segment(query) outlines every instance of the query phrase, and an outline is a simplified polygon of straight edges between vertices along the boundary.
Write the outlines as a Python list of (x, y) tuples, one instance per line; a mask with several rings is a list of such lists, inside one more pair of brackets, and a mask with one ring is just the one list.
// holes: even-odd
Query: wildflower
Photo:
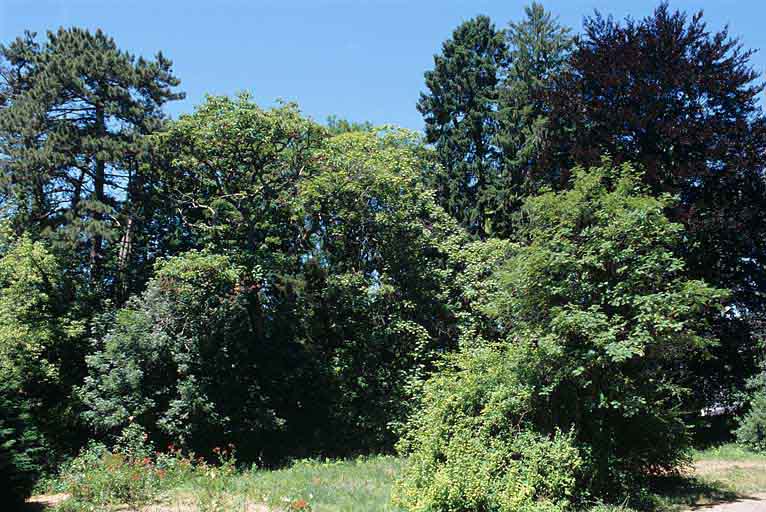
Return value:
[(291, 503), (291, 510), (300, 511), (309, 511), (310, 509), (308, 502), (302, 499), (297, 499)]

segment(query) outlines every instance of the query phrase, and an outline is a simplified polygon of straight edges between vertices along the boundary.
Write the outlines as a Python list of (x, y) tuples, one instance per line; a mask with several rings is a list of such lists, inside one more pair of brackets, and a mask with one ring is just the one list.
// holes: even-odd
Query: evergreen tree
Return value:
[(549, 111), (546, 95), (554, 85), (556, 76), (564, 69), (573, 41), (569, 29), (561, 26), (553, 16), (540, 4), (534, 2), (525, 9), (526, 18), (519, 22), (511, 22), (506, 32), (509, 49), (509, 66), (506, 79), (500, 90), (499, 134), (498, 141), (502, 149), (504, 180), (501, 190), (503, 207), (495, 217), (495, 232), (501, 235), (510, 235), (511, 214), (519, 208), (525, 197), (535, 193), (541, 181), (535, 174), (544, 142)]
[(171, 62), (159, 52), (154, 60), (144, 60), (119, 49), (112, 39), (99, 30), (94, 33), (78, 28), (63, 29), (48, 33), (45, 42), (38, 42), (34, 33), (27, 33), (6, 46), (0, 46), (0, 61), (3, 65), (0, 117), (0, 154), (2, 158), (2, 193), (5, 215), (12, 217), (18, 230), (31, 229), (38, 234), (49, 235), (76, 255), (75, 260), (93, 283), (111, 282), (105, 269), (108, 262), (116, 273), (127, 267), (138, 221), (136, 207), (143, 188), (140, 164), (144, 151), (143, 136), (159, 128), (164, 118), (161, 108), (168, 101), (184, 97), (172, 89), (180, 83), (171, 73)]
[(497, 180), (501, 161), (496, 141), (498, 126), (496, 117), (497, 109), (498, 86), (502, 78), (502, 69), (507, 56), (507, 50), (502, 31), (498, 31), (487, 16), (479, 16), (460, 25), (454, 32), (452, 38), (443, 43), (442, 53), (434, 57), (434, 69), (425, 73), (427, 93), (422, 93), (417, 108), (425, 118), (427, 142), (435, 144), (438, 158), (446, 174), (433, 177), (441, 205), (472, 233), (484, 238), (491, 229), (489, 221), (495, 208)]

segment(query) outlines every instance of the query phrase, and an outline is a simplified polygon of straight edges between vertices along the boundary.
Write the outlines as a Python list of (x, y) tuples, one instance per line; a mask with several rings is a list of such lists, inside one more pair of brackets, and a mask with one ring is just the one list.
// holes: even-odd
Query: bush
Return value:
[[(527, 200), (517, 231), (517, 246), (503, 248), (510, 256), (475, 297), (481, 302), (473, 307), (493, 318), (496, 331), (467, 329), (462, 354), (427, 385), (422, 410), (413, 417), (403, 448), (414, 462), (401, 486), (401, 501), (418, 510), (507, 510), (507, 503), (564, 508), (574, 499), (619, 500), (639, 489), (652, 474), (671, 472), (687, 462), (690, 439), (683, 418), (687, 364), (712, 344), (704, 318), (718, 309), (725, 292), (686, 278), (679, 255), (684, 228), (668, 221), (664, 213), (673, 199), (650, 197), (641, 185), (640, 175), (628, 167), (605, 167), (575, 171), (572, 190), (546, 194)], [(528, 461), (529, 473), (514, 469), (517, 460)], [(449, 479), (454, 479), (454, 489), (449, 491)]]
[(91, 443), (68, 465), (62, 476), (65, 489), (75, 503), (93, 505), (103, 507), (121, 505), (125, 504), (136, 509), (143, 505), (149, 504), (156, 500), (162, 488), (163, 471), (157, 467), (148, 455), (151, 451), (141, 438), (135, 439), (135, 433), (143, 434), (139, 427), (130, 426), (121, 440), (121, 445), (111, 450), (99, 443)]
[(43, 449), (41, 436), (32, 422), (28, 408), (16, 389), (9, 386), (7, 382), (0, 382), (0, 503), (14, 506), (23, 502), (32, 489), (43, 468), (42, 461)]
[(530, 410), (531, 388), (523, 383), (519, 369), (528, 364), (520, 347), (503, 348), (487, 347), (464, 353), (456, 358), (449, 367), (426, 384), (422, 402), (427, 405), (413, 418), (410, 431), (399, 447), (411, 456), (395, 491), (395, 502), (414, 512), (459, 510), (505, 512), (524, 510), (543, 510), (554, 511), (566, 509), (574, 498), (583, 460), (571, 434), (554, 431), (546, 434), (536, 433), (524, 413)]
[(182, 455), (180, 450), (174, 448), (164, 453), (155, 452), (144, 429), (137, 424), (133, 423), (125, 428), (112, 449), (100, 443), (91, 442), (79, 455), (64, 468), (60, 479), (63, 484), (63, 490), (72, 497), (66, 503), (66, 510), (102, 510), (108, 507), (127, 505), (136, 510), (143, 506), (156, 502), (164, 492), (201, 475), (201, 479), (223, 475), (231, 475), (234, 467), (233, 453), (216, 451), (222, 468), (208, 465), (200, 459), (195, 460), (193, 455), (187, 457)]
[(751, 380), (749, 384), (751, 389), (750, 406), (748, 412), (742, 416), (739, 422), (739, 426), (735, 433), (738, 443), (754, 451), (762, 452), (766, 452), (766, 375), (760, 375)]
[(268, 403), (269, 382), (262, 375), (266, 361), (265, 351), (252, 329), (252, 320), (248, 313), (248, 303), (255, 300), (243, 269), (232, 264), (227, 257), (193, 251), (160, 263), (145, 293), (133, 299), (119, 312), (100, 349), (86, 359), (91, 373), (79, 391), (88, 409), (83, 416), (99, 431), (114, 435), (133, 422), (142, 425), (152, 438), (164, 444), (173, 443), (187, 450), (206, 453), (222, 442), (256, 439), (278, 429), (278, 421)]

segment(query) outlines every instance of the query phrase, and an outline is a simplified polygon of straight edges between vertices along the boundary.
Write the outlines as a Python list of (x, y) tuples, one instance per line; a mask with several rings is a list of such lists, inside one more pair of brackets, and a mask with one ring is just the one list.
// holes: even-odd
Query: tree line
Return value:
[(170, 445), (207, 456), (214, 447), (234, 442), (242, 460), (270, 466), (303, 455), (345, 456), (398, 449), (410, 458), (395, 497), (408, 510), (565, 510), (591, 500), (619, 501), (636, 494), (650, 476), (684, 464), (703, 410), (748, 411), (748, 382), (761, 387), (766, 256), (765, 213), (766, 121), (758, 101), (764, 87), (751, 62), (752, 53), (727, 31), (709, 31), (701, 14), (688, 15), (662, 4), (640, 21), (591, 15), (577, 35), (536, 2), (503, 30), (483, 15), (463, 22), (441, 46), (417, 104), (425, 123), (425, 134), (332, 118), (324, 125), (306, 117), (290, 102), (264, 110), (248, 95), (209, 97), (191, 113), (171, 121), (162, 109), (183, 96), (170, 59), (134, 57), (103, 32), (64, 27), (40, 37), (30, 32), (0, 47), (0, 465), (7, 502), (24, 496), (42, 471), (52, 471), (92, 439), (113, 444), (126, 429), (140, 427), (159, 451)]

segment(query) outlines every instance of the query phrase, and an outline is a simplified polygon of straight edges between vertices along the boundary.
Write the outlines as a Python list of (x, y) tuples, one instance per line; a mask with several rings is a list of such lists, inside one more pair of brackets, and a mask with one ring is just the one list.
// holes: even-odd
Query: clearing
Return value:
[[(293, 511), (330, 512), (368, 511), (401, 512), (390, 504), (392, 486), (404, 463), (403, 459), (387, 456), (378, 456), (352, 460), (300, 461), (288, 468), (274, 471), (258, 470), (241, 472), (230, 482), (228, 494), (215, 510), (229, 510), (245, 512)], [(684, 478), (673, 478), (664, 482), (654, 497), (652, 508), (663, 511), (693, 510), (703, 512), (766, 512), (766, 456), (747, 452), (733, 445), (724, 446), (696, 452), (694, 456), (694, 466)], [(180, 487), (162, 503), (144, 508), (141, 512), (191, 512), (203, 509), (198, 505), (205, 487), (204, 482), (190, 481)], [(66, 494), (53, 494), (34, 496), (30, 501), (28, 511), (53, 511), (66, 500)], [(628, 509), (618, 507), (596, 507), (602, 512), (623, 512)]]

